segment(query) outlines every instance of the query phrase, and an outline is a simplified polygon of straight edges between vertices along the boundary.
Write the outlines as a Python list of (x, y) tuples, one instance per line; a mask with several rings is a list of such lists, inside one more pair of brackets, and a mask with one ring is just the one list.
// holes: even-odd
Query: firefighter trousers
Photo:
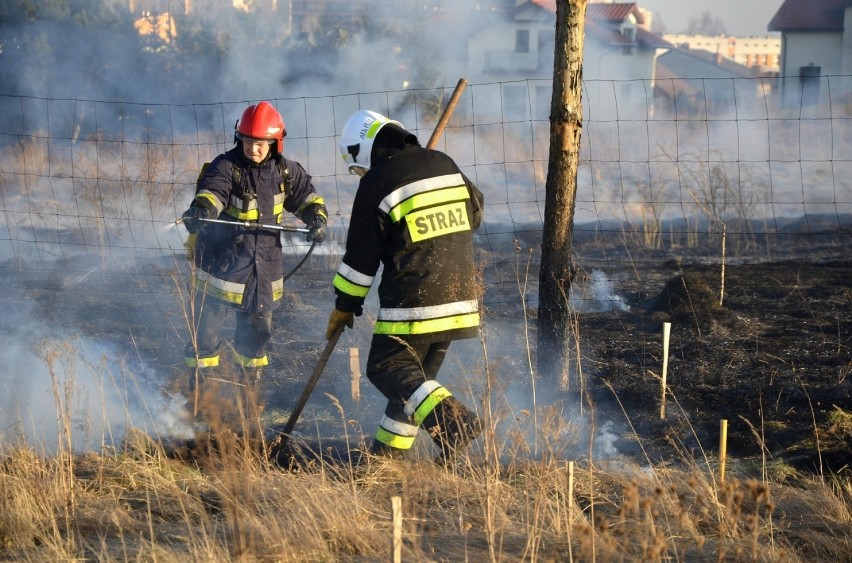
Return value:
[[(234, 308), (220, 300), (204, 296), (200, 291), (195, 297), (193, 314), (196, 321), (195, 345), (191, 341), (185, 348), (185, 360), (189, 367), (214, 367), (219, 365), (220, 355), (224, 347), (224, 340), (221, 335), (228, 313)], [(261, 368), (269, 363), (264, 349), (272, 336), (272, 313), (245, 312), (237, 310), (235, 317), (236, 322), (233, 345), (239, 363), (245, 368)]]
[(428, 343), (413, 343), (389, 336), (374, 334), (367, 361), (366, 374), (371, 383), (386, 397), (388, 401), (371, 449), (373, 453), (396, 456), (411, 448), (421, 425), (426, 428), (442, 452), (465, 445), (479, 434), (479, 422), (477, 416), (454, 398), (451, 392), (436, 380), (437, 374), (447, 354), (451, 341)]

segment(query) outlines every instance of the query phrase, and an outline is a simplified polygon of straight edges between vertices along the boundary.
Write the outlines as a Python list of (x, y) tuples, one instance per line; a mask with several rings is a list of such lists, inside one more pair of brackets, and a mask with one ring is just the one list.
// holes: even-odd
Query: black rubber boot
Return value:
[(405, 459), (407, 450), (392, 447), (374, 439), (369, 449), (369, 455), (390, 459)]
[(462, 450), (480, 435), (482, 431), (481, 423), (478, 416), (455, 398), (451, 396), (441, 401), (425, 419), (422, 425), (429, 433), (439, 450), (439, 454), (434, 461), (440, 465), (445, 465), (449, 462)]

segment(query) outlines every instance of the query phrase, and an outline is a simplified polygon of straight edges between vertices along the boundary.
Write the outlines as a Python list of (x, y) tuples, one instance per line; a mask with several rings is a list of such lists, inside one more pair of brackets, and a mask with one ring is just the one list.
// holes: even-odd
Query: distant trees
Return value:
[(711, 14), (710, 12), (704, 11), (699, 17), (690, 19), (686, 33), (689, 35), (706, 35), (710, 36), (727, 35), (727, 30), (725, 25), (720, 18)]
[(414, 1), (392, 8), (355, 0), (344, 9), (303, 3), (296, 12), (265, 7), (248, 12), (221, 7), (231, 3), (218, 2), (218, 8), (170, 13), (176, 29), (166, 42), (155, 34), (141, 35), (137, 26), (140, 13), (130, 13), (125, 0), (1, 0), (0, 5), (0, 82), (3, 93), (56, 97), (186, 103), (244, 99), (251, 90), (261, 96), (272, 96), (305, 80), (331, 89), (335, 83), (351, 89), (430, 88), (440, 83), (445, 65), (436, 50), (447, 46), (436, 42)]

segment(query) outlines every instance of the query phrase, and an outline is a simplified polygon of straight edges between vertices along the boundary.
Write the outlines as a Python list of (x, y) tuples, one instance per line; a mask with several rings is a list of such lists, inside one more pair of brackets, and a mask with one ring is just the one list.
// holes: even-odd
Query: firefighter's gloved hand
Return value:
[(195, 205), (193, 205), (182, 214), (182, 223), (190, 234), (194, 234), (199, 232), (202, 226), (202, 222), (198, 219), (208, 219), (210, 214), (209, 210), (203, 207)]
[(308, 225), (309, 231), (306, 236), (306, 241), (311, 242), (322, 243), (325, 239), (327, 222), (325, 218), (317, 213), (310, 221)]
[(326, 332), (326, 339), (329, 340), (338, 328), (344, 326), (344, 325), (351, 329), (354, 325), (354, 312), (349, 312), (341, 311), (335, 308), (330, 315)]

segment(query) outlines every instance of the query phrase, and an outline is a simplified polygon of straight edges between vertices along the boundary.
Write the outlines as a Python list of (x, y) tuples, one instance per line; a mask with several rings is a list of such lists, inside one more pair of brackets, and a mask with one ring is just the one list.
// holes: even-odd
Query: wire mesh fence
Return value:
[[(616, 272), (637, 272), (666, 263), (721, 262), (742, 263), (796, 259), (811, 263), (849, 256), (852, 217), (852, 108), (847, 77), (826, 77), (818, 95), (789, 104), (766, 79), (708, 79), (685, 81), (588, 81), (584, 87), (585, 104), (575, 216), (574, 247), (577, 266), (609, 279)], [(0, 272), (17, 287), (56, 279), (58, 295), (97, 290), (96, 278), (130, 288), (139, 296), (172, 287), (183, 263), (185, 231), (173, 223), (191, 201), (200, 165), (233, 146), (234, 123), (249, 101), (191, 105), (140, 104), (103, 100), (57, 99), (0, 95)], [(468, 84), (436, 148), (449, 153), (486, 195), (486, 221), (476, 237), (484, 277), (486, 305), (518, 303), (520, 277), (537, 275), (549, 147), (550, 86), (545, 80)], [(357, 177), (349, 176), (337, 150), (337, 135), (349, 114), (357, 109), (374, 109), (400, 121), (426, 143), (452, 90), (441, 88), (270, 100), (284, 115), (287, 131), (284, 154), (304, 164), (329, 207), (332, 238), (317, 251), (304, 275), (330, 282), (344, 243)], [(287, 236), (288, 263), (294, 264), (309, 248), (299, 235)], [(536, 302), (534, 281), (521, 290), (527, 306)], [(290, 291), (305, 291), (298, 283)]]

